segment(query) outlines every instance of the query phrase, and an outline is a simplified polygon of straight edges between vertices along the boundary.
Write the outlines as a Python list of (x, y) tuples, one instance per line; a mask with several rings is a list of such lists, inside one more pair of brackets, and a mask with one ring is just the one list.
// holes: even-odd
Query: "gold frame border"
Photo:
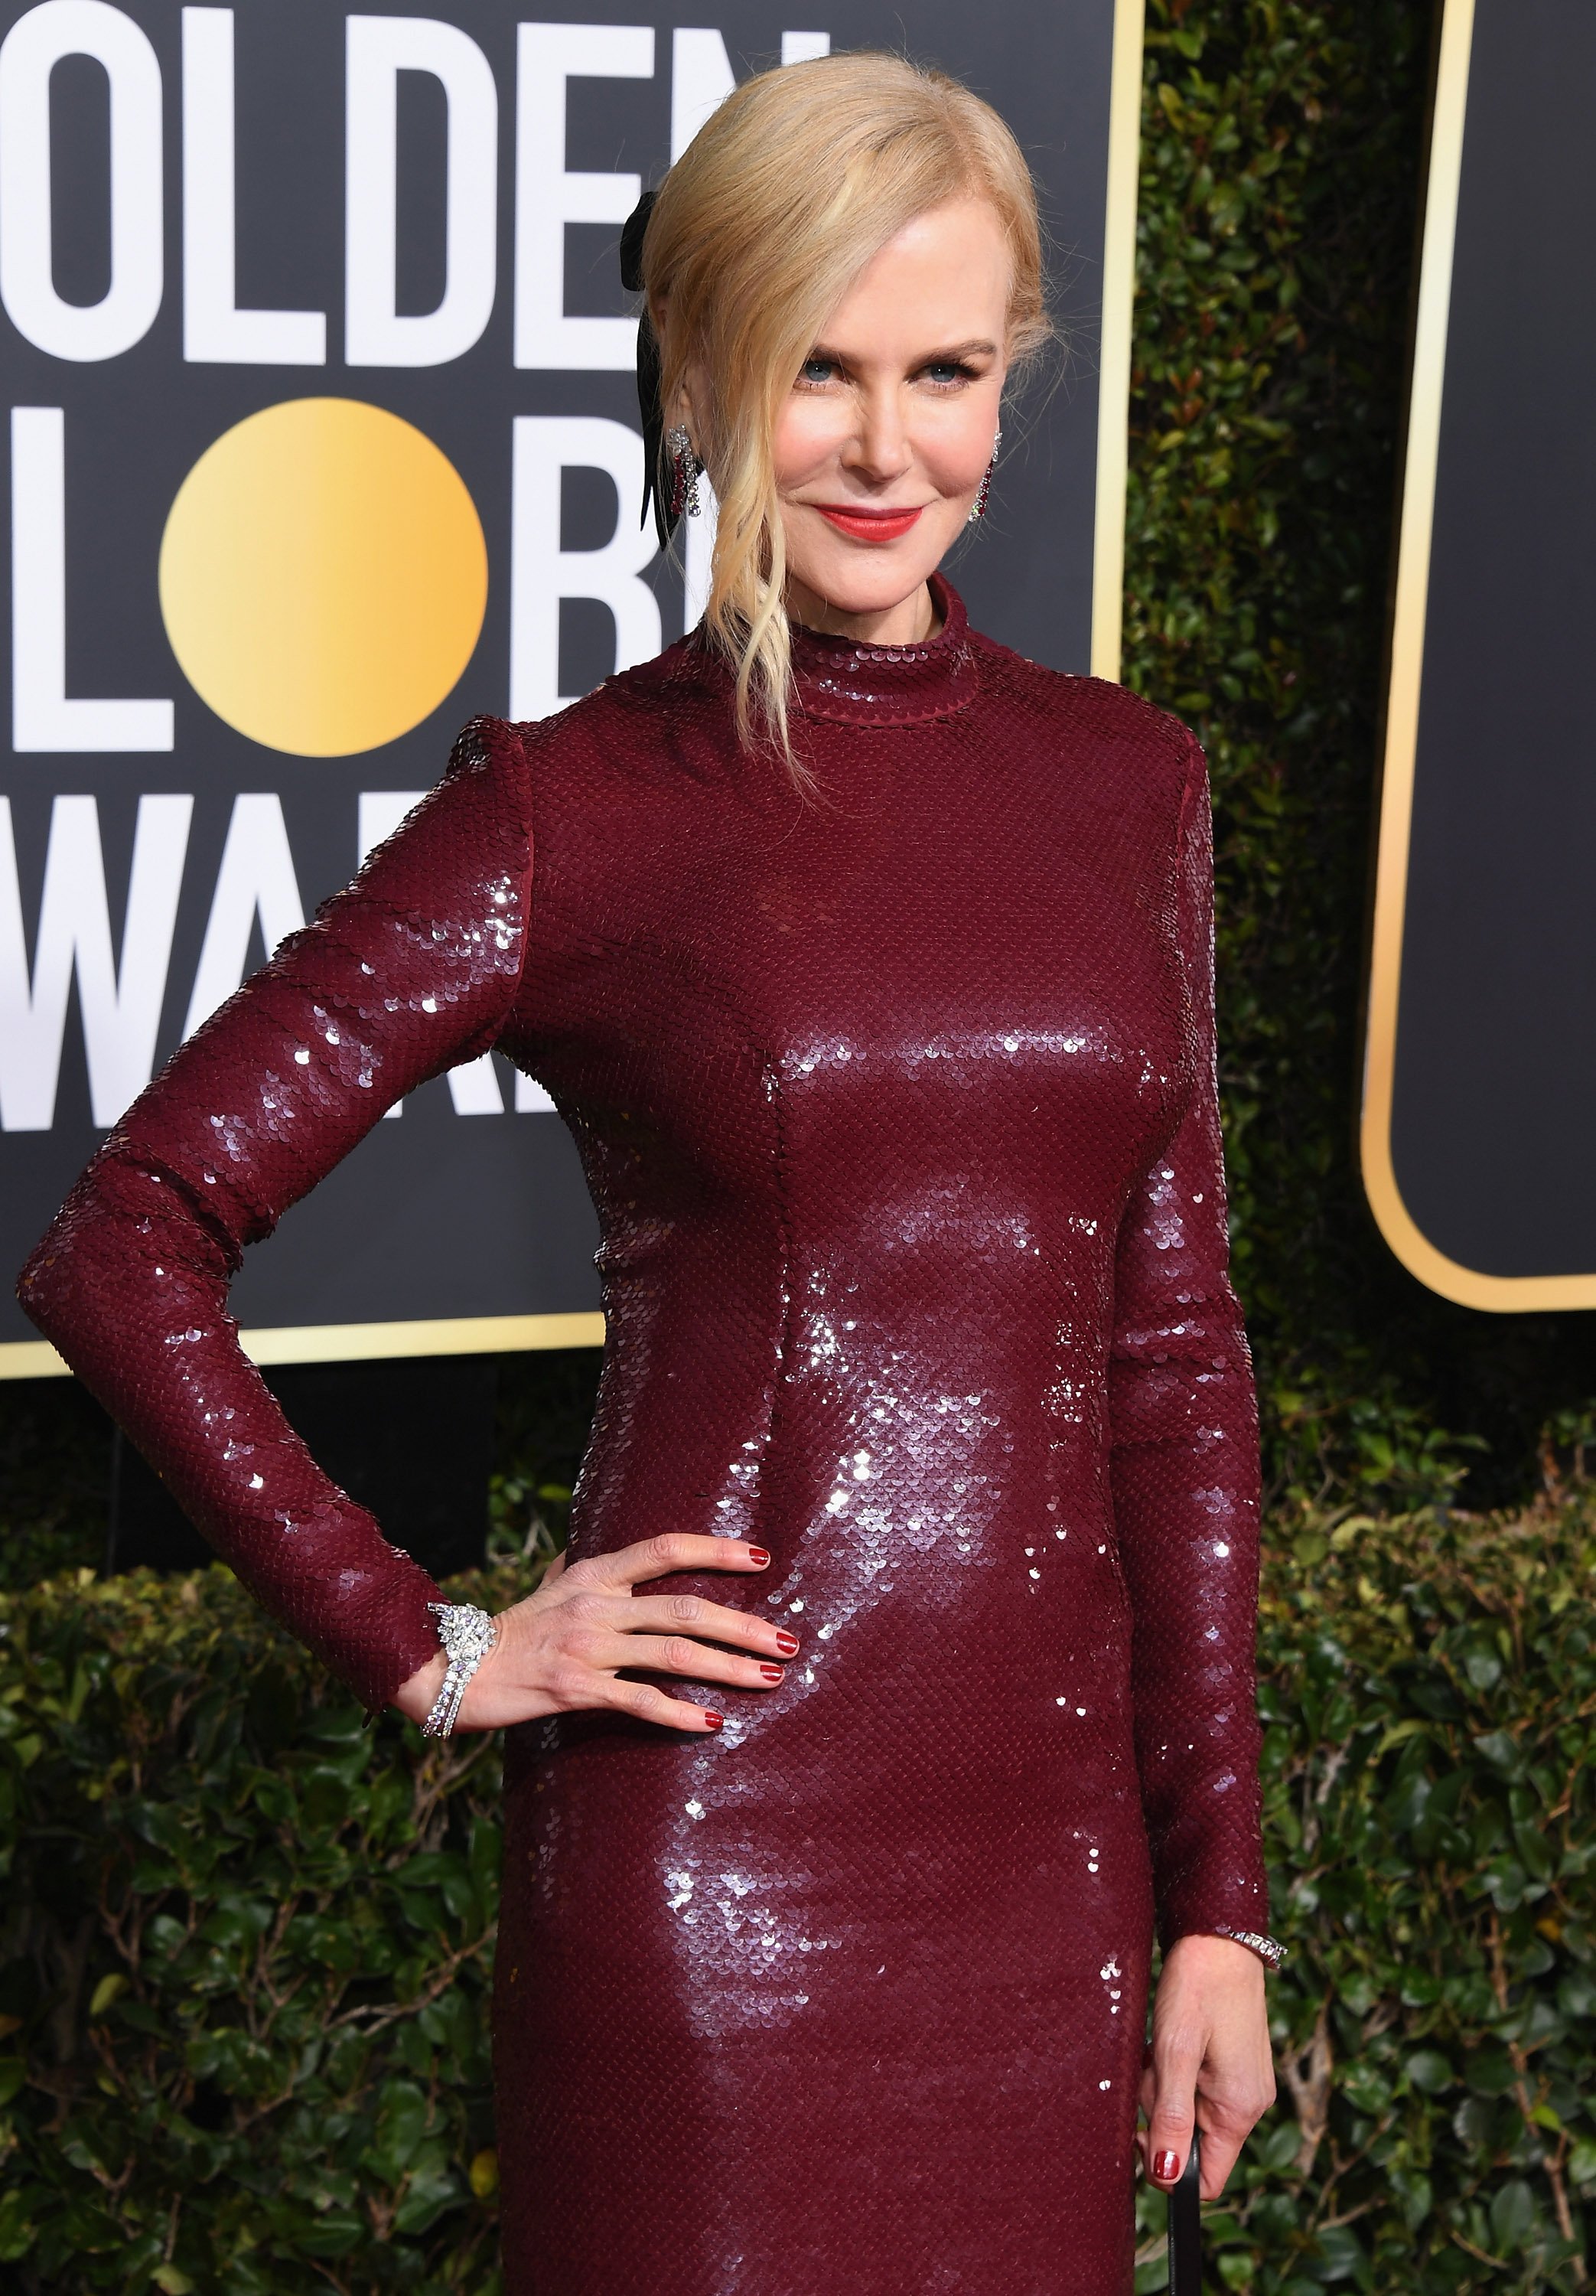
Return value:
[[(1093, 675), (1117, 682), (1120, 671), (1128, 448), (1128, 420), (1134, 288), (1145, 0), (1116, 0), (1112, 44), (1095, 487), (1090, 667)], [(247, 1356), (261, 1365), (462, 1353), (544, 1349), (603, 1345), (604, 1317), (594, 1312), (245, 1330), (239, 1336)], [(0, 1380), (70, 1376), (70, 1368), (47, 1341), (0, 1342)]]
[(1134, 292), (1145, 0), (1117, 0), (1114, 20), (1102, 278), (1090, 666), (1092, 675), (1117, 683), (1121, 669), (1125, 544), (1128, 461), (1128, 422)]
[(1395, 1173), (1391, 1139), (1400, 980), (1445, 368), (1476, 0), (1445, 0), (1425, 207), (1405, 468), (1403, 485), (1378, 842), (1361, 1128), (1361, 1157), (1364, 1190), (1382, 1235), (1401, 1263), (1427, 1287), (1459, 1304), (1498, 1313), (1596, 1307), (1596, 1275), (1505, 1278), (1469, 1268), (1445, 1255), (1425, 1236), (1402, 1198)]

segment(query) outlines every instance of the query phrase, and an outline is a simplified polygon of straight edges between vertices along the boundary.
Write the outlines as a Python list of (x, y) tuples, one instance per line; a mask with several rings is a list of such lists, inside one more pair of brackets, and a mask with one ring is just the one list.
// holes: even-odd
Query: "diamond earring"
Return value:
[(701, 506), (697, 482), (705, 466), (694, 450), (687, 428), (679, 424), (667, 430), (665, 444), (671, 461), (670, 516), (675, 520), (684, 513), (693, 518), (700, 514)]
[(1002, 441), (1002, 432), (1000, 428), (994, 435), (991, 457), (968, 515), (967, 523), (977, 523), (986, 513), (993, 476)]

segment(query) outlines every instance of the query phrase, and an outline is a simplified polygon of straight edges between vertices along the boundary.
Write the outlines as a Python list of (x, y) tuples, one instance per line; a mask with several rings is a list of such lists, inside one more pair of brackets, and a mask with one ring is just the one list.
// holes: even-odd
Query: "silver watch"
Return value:
[(422, 1726), (423, 1735), (446, 1738), (453, 1731), (466, 1687), (497, 1639), (497, 1625), (489, 1613), (474, 1605), (429, 1603), (428, 1608), (438, 1616), (439, 1638), (449, 1660), (439, 1693)]

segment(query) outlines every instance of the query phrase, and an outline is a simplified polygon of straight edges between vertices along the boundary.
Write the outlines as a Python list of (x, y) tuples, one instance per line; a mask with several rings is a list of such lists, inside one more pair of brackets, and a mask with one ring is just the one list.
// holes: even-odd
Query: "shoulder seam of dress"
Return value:
[(1151, 722), (1152, 726), (1171, 746), (1184, 765), (1192, 748), (1200, 749), (1191, 730), (1174, 713), (1117, 681), (1093, 676), (1081, 679), (1081, 683), (1117, 693), (1131, 706), (1132, 713)]
[(492, 765), (511, 764), (520, 782), (524, 808), (525, 787), (528, 771), (526, 736), (536, 729), (558, 721), (552, 720), (516, 721), (487, 712), (478, 712), (464, 723), (452, 745), (446, 770), (446, 778), (467, 769), (475, 761), (471, 744), (479, 741)]

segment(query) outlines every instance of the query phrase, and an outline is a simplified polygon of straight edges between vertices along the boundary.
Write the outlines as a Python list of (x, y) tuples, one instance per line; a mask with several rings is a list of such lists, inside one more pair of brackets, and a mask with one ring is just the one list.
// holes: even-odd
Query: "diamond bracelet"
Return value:
[(475, 1605), (429, 1603), (428, 1608), (438, 1616), (439, 1638), (449, 1660), (439, 1693), (422, 1726), (423, 1735), (438, 1738), (448, 1736), (453, 1731), (465, 1690), (483, 1660), (494, 1647), (497, 1637), (497, 1624), (488, 1613)]
[(1274, 1939), (1257, 1932), (1221, 1927), (1211, 1932), (1240, 1944), (1254, 1952), (1272, 1970), (1278, 1970), (1289, 1957), (1289, 1949)]

